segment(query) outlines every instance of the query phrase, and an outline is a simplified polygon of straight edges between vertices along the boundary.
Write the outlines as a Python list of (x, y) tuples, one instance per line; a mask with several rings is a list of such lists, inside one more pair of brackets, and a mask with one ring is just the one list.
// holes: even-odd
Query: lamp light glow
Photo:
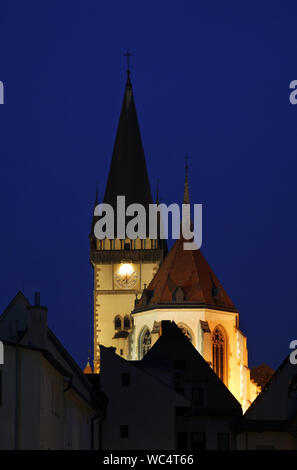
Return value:
[(133, 273), (133, 269), (131, 264), (125, 263), (123, 265), (122, 263), (119, 269), (119, 273), (122, 275), (131, 275)]

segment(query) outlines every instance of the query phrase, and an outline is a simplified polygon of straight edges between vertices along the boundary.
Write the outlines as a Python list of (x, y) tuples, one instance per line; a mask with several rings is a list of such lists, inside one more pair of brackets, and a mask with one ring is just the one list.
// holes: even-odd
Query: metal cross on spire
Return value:
[(130, 75), (130, 57), (133, 55), (129, 50), (128, 48), (127, 51), (124, 55), (126, 57), (127, 61), (127, 74), (129, 78)]

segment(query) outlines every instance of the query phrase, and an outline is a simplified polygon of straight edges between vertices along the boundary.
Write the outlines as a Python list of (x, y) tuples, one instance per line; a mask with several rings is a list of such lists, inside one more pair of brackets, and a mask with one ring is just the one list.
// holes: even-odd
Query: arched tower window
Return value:
[(216, 327), (213, 332), (212, 338), (213, 356), (213, 368), (216, 373), (220, 379), (224, 382), (226, 382), (227, 374), (227, 368), (226, 345), (226, 339), (225, 335), (223, 331), (220, 327)]
[(139, 358), (142, 359), (146, 353), (150, 350), (151, 346), (151, 336), (150, 331), (146, 328), (142, 333), (140, 336), (139, 349)]
[(124, 329), (130, 329), (130, 319), (128, 315), (127, 314), (124, 318)]
[(122, 320), (120, 316), (118, 315), (117, 315), (114, 320), (115, 331), (116, 330), (121, 330), (122, 326)]

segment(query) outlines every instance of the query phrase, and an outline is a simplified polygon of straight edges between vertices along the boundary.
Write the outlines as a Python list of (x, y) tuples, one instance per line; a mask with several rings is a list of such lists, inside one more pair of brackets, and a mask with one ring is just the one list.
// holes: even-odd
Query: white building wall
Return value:
[[(16, 395), (16, 348), (5, 344), (5, 364), (1, 366), (2, 374), (2, 403), (0, 407), (0, 449), (38, 449), (40, 444), (40, 423), (39, 419), (40, 415), (39, 411), (40, 403), (40, 354), (35, 351), (19, 348), (18, 353), (18, 388), (19, 392)], [(18, 407), (18, 418), (16, 421), (16, 407)], [(18, 404), (15, 403), (17, 398)]]
[[(2, 374), (2, 402), (0, 406), (0, 450), (22, 449), (26, 450), (45, 449), (91, 449), (91, 431), (92, 419), (96, 413), (72, 388), (64, 393), (65, 385), (63, 375), (43, 357), (42, 352), (22, 347), (18, 348), (19, 379), (18, 390), (18, 418), (16, 422), (16, 346), (5, 345), (5, 364), (1, 366)], [(97, 442), (94, 447), (98, 449), (98, 432), (97, 437)]]
[[(226, 356), (227, 354), (227, 371), (226, 384), (230, 391), (242, 405), (244, 411), (248, 408), (250, 404), (256, 396), (250, 380), (250, 372), (248, 368), (246, 338), (237, 327), (238, 313), (212, 309), (170, 308), (160, 308), (140, 312), (133, 315), (134, 321), (134, 329), (129, 339), (130, 343), (130, 354), (129, 359), (136, 360), (141, 359), (140, 348), (139, 346), (142, 333), (147, 327), (151, 333), (155, 321), (169, 320), (173, 321), (178, 325), (182, 325), (188, 329), (192, 336), (193, 340), (193, 344), (208, 363), (212, 364), (212, 346), (211, 337), (212, 333), (217, 326), (221, 327), (225, 332), (227, 343)], [(202, 333), (200, 320), (208, 322), (211, 333)]]
[(139, 360), (139, 338), (142, 331), (146, 326), (152, 332), (154, 321), (159, 322), (163, 320), (169, 320), (174, 321), (177, 325), (181, 324), (188, 328), (193, 337), (193, 344), (198, 350), (202, 348), (202, 345), (198, 343), (201, 339), (201, 331), (200, 320), (205, 320), (205, 309), (199, 309), (193, 310), (189, 308), (185, 309), (167, 309), (154, 309), (138, 313), (134, 315), (134, 328), (131, 340), (131, 360)]

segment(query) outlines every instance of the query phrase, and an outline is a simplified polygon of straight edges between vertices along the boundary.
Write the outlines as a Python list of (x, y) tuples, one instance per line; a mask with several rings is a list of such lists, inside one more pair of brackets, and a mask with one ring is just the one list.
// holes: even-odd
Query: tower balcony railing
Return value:
[(137, 250), (96, 250), (91, 251), (90, 258), (91, 262), (95, 264), (107, 264), (112, 262), (116, 263), (120, 263), (124, 261), (129, 262), (154, 262), (162, 260), (163, 256), (163, 250), (159, 249), (139, 249)]

